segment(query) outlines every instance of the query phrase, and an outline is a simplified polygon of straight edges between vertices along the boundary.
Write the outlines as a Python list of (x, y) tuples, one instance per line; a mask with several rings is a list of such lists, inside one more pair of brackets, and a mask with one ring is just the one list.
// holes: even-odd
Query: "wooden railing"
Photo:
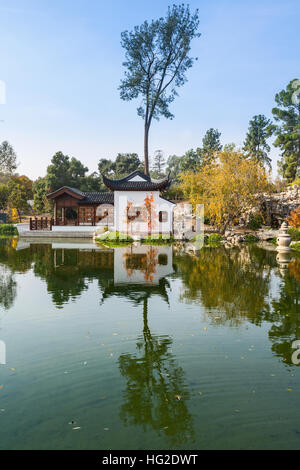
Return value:
[(45, 217), (46, 218), (41, 217), (40, 219), (36, 218), (30, 218), (30, 230), (32, 231), (43, 230), (47, 230), (51, 231), (54, 224), (54, 219)]

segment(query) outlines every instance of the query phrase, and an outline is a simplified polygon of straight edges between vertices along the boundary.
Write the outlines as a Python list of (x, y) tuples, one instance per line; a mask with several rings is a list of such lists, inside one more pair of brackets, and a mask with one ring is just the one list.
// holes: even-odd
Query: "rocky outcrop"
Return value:
[(239, 222), (241, 226), (247, 226), (252, 216), (258, 215), (262, 215), (264, 222), (264, 224), (278, 229), (282, 222), (289, 216), (291, 211), (297, 209), (300, 205), (300, 185), (295, 185), (290, 187), (285, 191), (280, 193), (264, 194), (257, 195), (257, 203), (255, 207), (251, 208), (243, 214)]
[(294, 185), (293, 187), (289, 187), (287, 191), (275, 194), (265, 195), (261, 203), (261, 207), (264, 218), (267, 225), (271, 225), (273, 227), (279, 227), (284, 220), (289, 216), (291, 211), (297, 209), (300, 205), (300, 186)]
[[(240, 230), (236, 230), (232, 229), (225, 232), (224, 239), (226, 243), (237, 244), (248, 241), (252, 241), (256, 240), (262, 242), (269, 242), (278, 237), (279, 231), (277, 230), (261, 229), (254, 232), (252, 231), (245, 231), (241, 232)], [(249, 240), (247, 236), (253, 237)]]

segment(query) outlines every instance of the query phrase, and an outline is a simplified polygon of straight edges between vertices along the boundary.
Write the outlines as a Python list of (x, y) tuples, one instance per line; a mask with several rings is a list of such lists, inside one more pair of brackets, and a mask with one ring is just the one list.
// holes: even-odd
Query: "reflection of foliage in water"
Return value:
[(137, 346), (137, 354), (122, 354), (119, 359), (120, 372), (126, 379), (126, 387), (123, 397), (124, 401), (120, 413), (121, 419), (127, 424), (141, 425), (145, 431), (148, 426), (160, 435), (164, 435), (173, 446), (181, 446), (185, 443), (193, 441), (194, 435), (192, 417), (187, 408), (189, 393), (184, 382), (184, 371), (177, 363), (171, 351), (172, 339), (167, 336), (156, 336), (151, 334), (148, 324), (147, 299), (145, 299), (143, 315), (144, 323), (143, 336), (138, 339)]
[(0, 263), (1, 267), (0, 278), (0, 305), (6, 310), (11, 309), (17, 294), (17, 283), (15, 279), (14, 273), (23, 273), (28, 271), (31, 267), (32, 263), (32, 259), (28, 250), (16, 251), (16, 246), (17, 240), (12, 238), (0, 238)]
[(9, 267), (14, 272), (19, 272), (24, 273), (33, 268), (34, 275), (44, 280), (47, 284), (47, 288), (52, 297), (53, 303), (59, 308), (61, 307), (71, 299), (77, 299), (88, 286), (88, 282), (97, 279), (102, 290), (112, 281), (113, 265), (113, 252), (109, 250), (101, 252), (75, 250), (52, 250), (51, 244), (31, 244), (29, 248), (17, 251), (8, 240), (0, 239), (0, 263)]
[(84, 291), (88, 289), (88, 283), (97, 278), (100, 287), (105, 288), (107, 283), (111, 282), (113, 267), (113, 254), (111, 250), (100, 252), (102, 251), (66, 250), (60, 249), (52, 251), (51, 246), (43, 245), (32, 245), (32, 248), (35, 253), (34, 273), (46, 281), (48, 290), (52, 295), (53, 301), (57, 307), (61, 307), (71, 299), (74, 300), (80, 296)]
[(290, 262), (287, 273), (282, 280), (278, 299), (274, 300), (270, 299), (270, 285), (272, 268), (278, 268), (276, 261), (276, 252), (267, 251), (257, 246), (244, 246), (240, 248), (228, 250), (222, 247), (218, 249), (203, 248), (198, 257), (176, 257), (175, 262), (184, 282), (185, 289), (180, 299), (187, 302), (199, 302), (205, 307), (212, 322), (216, 324), (223, 324), (227, 323), (234, 326), (246, 320), (258, 325), (264, 322), (270, 323), (269, 337), (272, 343), (272, 351), (287, 364), (291, 364), (291, 346), (293, 341), (300, 338), (300, 324), (299, 320), (300, 308), (300, 258), (296, 258)]
[(16, 251), (16, 239), (6, 239), (0, 238), (0, 263), (7, 266), (11, 268), (12, 272), (24, 273), (31, 269), (32, 263), (33, 262), (30, 250), (29, 248), (24, 250)]
[(291, 365), (292, 363), (291, 359), (292, 353), (291, 347), (293, 340), (300, 340), (300, 259), (295, 259), (290, 262), (287, 272), (282, 281), (279, 298), (272, 302), (273, 311), (272, 312), (272, 318), (268, 319), (273, 323), (269, 332), (269, 337), (272, 343), (272, 350), (276, 356), (281, 357), (285, 363)]
[[(233, 325), (237, 324), (246, 318), (257, 324), (261, 323), (264, 316), (264, 312), (267, 307), (267, 298), (269, 290), (271, 268), (276, 266), (276, 261), (273, 253), (263, 250), (256, 246), (245, 246), (241, 248), (225, 249), (224, 247), (216, 248), (204, 248), (197, 257), (184, 256), (175, 258), (175, 263), (179, 269), (185, 288), (180, 299), (187, 302), (201, 302), (206, 308), (213, 321), (220, 323), (229, 322)], [(217, 309), (216, 315), (212, 311)]]
[(0, 266), (0, 306), (7, 310), (12, 307), (16, 296), (17, 288), (17, 284), (15, 280), (12, 271), (8, 267), (4, 266)]
[[(246, 320), (258, 325), (264, 321), (270, 323), (269, 337), (272, 343), (273, 353), (282, 358), (287, 364), (291, 364), (291, 344), (296, 339), (300, 339), (298, 320), (300, 312), (300, 257), (293, 253), (295, 258), (290, 262), (287, 273), (282, 279), (278, 296), (275, 300), (270, 299), (270, 288), (271, 272), (278, 273), (275, 252), (265, 250), (255, 245), (227, 250), (223, 247), (212, 249), (204, 248), (197, 257), (177, 255), (174, 259), (174, 265), (178, 277), (182, 279), (183, 289), (180, 299), (185, 302), (199, 303), (205, 307), (204, 314), (209, 315), (211, 323), (237, 325)], [(50, 244), (32, 244), (26, 249), (16, 250), (14, 240), (0, 239), (0, 264), (2, 268), (0, 275), (0, 306), (7, 310), (12, 306), (17, 293), (16, 274), (33, 270), (34, 274), (45, 281), (54, 304), (60, 308), (71, 299), (77, 299), (88, 287), (90, 282), (97, 280), (104, 301), (109, 296), (125, 297), (138, 305), (155, 294), (168, 302), (168, 290), (170, 286), (168, 279), (162, 277), (157, 285), (151, 283), (114, 285), (113, 277), (114, 267), (114, 255), (112, 250), (95, 251), (52, 249)], [(126, 261), (130, 269), (135, 268), (136, 258), (128, 256)]]

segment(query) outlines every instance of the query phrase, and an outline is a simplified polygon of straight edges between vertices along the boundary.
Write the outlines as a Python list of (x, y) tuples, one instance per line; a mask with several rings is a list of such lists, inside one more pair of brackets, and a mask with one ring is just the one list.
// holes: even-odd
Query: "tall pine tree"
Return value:
[(285, 90), (283, 90), (275, 96), (275, 100), (278, 106), (272, 109), (274, 119), (279, 123), (273, 127), (277, 137), (274, 143), (275, 146), (281, 149), (281, 160), (279, 163), (279, 169), (282, 176), (291, 182), (295, 179), (300, 168), (300, 101), (299, 97), (300, 91), (300, 81), (294, 78), (287, 86)]
[(270, 147), (267, 142), (267, 140), (273, 133), (271, 124), (271, 120), (267, 119), (266, 116), (259, 114), (261, 115), (256, 115), (250, 120), (249, 125), (248, 132), (245, 139), (243, 149), (248, 157), (257, 160), (262, 166), (267, 165), (271, 170), (271, 158), (269, 157)]
[(220, 141), (221, 133), (217, 130), (219, 129), (209, 128), (211, 129), (207, 130), (202, 140), (202, 148), (198, 150), (202, 158), (202, 164), (209, 163), (211, 162), (214, 157), (215, 153), (222, 150), (222, 146)]

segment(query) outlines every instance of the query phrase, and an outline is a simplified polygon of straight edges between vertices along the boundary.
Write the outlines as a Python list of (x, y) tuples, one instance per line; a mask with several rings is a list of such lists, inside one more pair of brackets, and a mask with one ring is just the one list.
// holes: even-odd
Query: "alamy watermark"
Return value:
[(5, 365), (6, 363), (6, 345), (4, 341), (0, 340), (0, 365)]
[(295, 105), (299, 105), (300, 103), (300, 81), (299, 79), (295, 79), (292, 84), (292, 88), (295, 89), (295, 90), (292, 95), (292, 101)]
[(299, 365), (300, 363), (300, 340), (295, 340), (292, 344), (292, 349), (296, 349), (297, 350), (293, 352), (292, 357), (292, 363), (296, 365)]

